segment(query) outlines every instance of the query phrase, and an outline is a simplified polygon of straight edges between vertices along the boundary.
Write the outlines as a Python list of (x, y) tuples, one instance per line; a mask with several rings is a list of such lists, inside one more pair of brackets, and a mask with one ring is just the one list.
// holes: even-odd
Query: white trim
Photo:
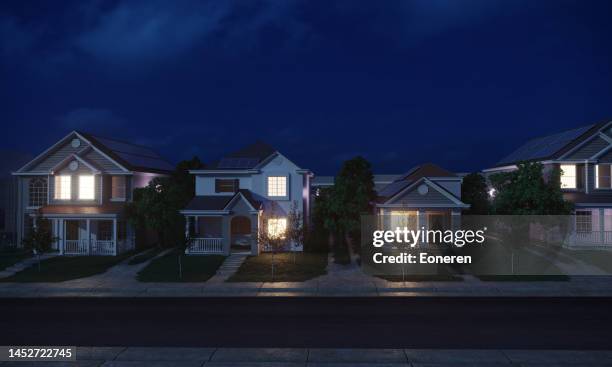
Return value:
[(591, 157), (590, 156), (589, 160), (593, 160), (596, 161), (597, 159), (598, 158), (609, 151), (612, 147), (612, 143), (610, 143), (607, 147), (601, 150), (597, 153)]
[[(387, 203), (394, 201), (398, 197), (402, 195), (410, 190), (422, 182), (424, 182), (430, 186), (450, 200), (457, 206), (469, 208), (469, 205), (462, 202), (453, 195), (448, 192), (437, 184), (426, 177), (423, 177), (409, 185), (385, 201)], [(430, 204), (425, 205), (421, 204), (416, 205), (422, 207), (426, 207)], [(406, 204), (405, 206), (413, 205), (411, 204)], [(448, 206), (448, 204), (444, 204), (443, 206)], [(387, 205), (394, 205), (392, 204), (384, 204)]]
[(190, 175), (191, 174), (200, 175), (206, 175), (210, 174), (214, 175), (219, 174), (227, 174), (238, 175), (253, 174), (260, 173), (260, 171), (258, 170), (250, 169), (248, 170), (189, 170)]
[(66, 141), (74, 134), (76, 134), (76, 131), (72, 131), (67, 135), (62, 138), (57, 142), (50, 147), (45, 150), (40, 154), (33, 159), (31, 160), (15, 172), (21, 174), (23, 170), (24, 170), (29, 166), (38, 161), (52, 151), (53, 149), (62, 144)]
[(102, 172), (98, 170), (98, 169), (81, 157), (74, 153), (72, 153), (50, 169), (49, 173), (52, 175), (56, 175), (56, 169), (64, 165), (69, 161), (73, 159), (74, 159), (80, 162), (90, 169), (94, 175), (100, 174)]
[(612, 137), (611, 139), (608, 135), (604, 134), (600, 129), (599, 133), (599, 137), (600, 137), (605, 140), (610, 144), (612, 144)]
[[(560, 159), (571, 154), (595, 138), (599, 136), (599, 133), (606, 128), (612, 123), (612, 121), (609, 121), (604, 125), (595, 133), (590, 137), (586, 139), (565, 153), (558, 158)], [(568, 143), (569, 144), (572, 142)]]
[(226, 205), (223, 209), (224, 211), (228, 211), (229, 213), (229, 207), (236, 201), (239, 196), (245, 201), (252, 211), (257, 211), (251, 204), (244, 196), (241, 192), (236, 193), (234, 196)]
[(500, 171), (513, 170), (518, 169), (518, 166), (516, 165), (507, 165), (505, 166), (501, 166), (492, 168), (484, 169), (482, 171), (483, 173), (487, 173), (491, 172)]
[(468, 204), (459, 205), (461, 204), (376, 204), (376, 208), (469, 208)]
[(57, 218), (76, 219), (80, 218), (87, 219), (87, 218), (92, 219), (99, 218), (103, 219), (110, 218), (116, 218), (118, 214), (106, 214), (102, 213), (94, 214), (88, 214), (80, 213), (78, 214), (42, 214), (41, 216), (44, 218)]
[[(280, 155), (283, 156), (277, 151), (275, 151), (256, 165), (253, 169), (260, 169), (266, 165), (275, 158)], [(285, 157), (284, 156), (282, 157), (293, 163)], [(296, 167), (298, 166), (294, 164)]]
[(188, 216), (221, 216), (230, 214), (230, 210), (182, 210), (178, 213)]

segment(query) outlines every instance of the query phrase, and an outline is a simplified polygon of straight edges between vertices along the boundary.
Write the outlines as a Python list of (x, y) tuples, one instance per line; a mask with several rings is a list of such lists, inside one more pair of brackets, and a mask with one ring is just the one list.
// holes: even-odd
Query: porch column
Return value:
[(90, 223), (90, 219), (86, 219), (86, 231), (87, 249), (87, 253), (90, 254), (91, 250), (91, 238)]
[(601, 244), (606, 244), (605, 229), (605, 218), (604, 216), (605, 212), (603, 208), (599, 208), (599, 226), (600, 232)]
[(57, 222), (57, 229), (58, 247), (60, 255), (64, 255), (64, 243), (65, 245), (64, 238), (64, 220), (62, 219), (58, 219)]
[(222, 227), (223, 249), (224, 255), (229, 256), (230, 252), (231, 237), (230, 228), (230, 221), (231, 217), (226, 215), (225, 215), (221, 217), (222, 219)]
[(117, 255), (117, 220), (115, 217), (113, 220), (113, 243), (114, 241), (113, 255)]
[(251, 237), (252, 235), (251, 242), (251, 255), (255, 256), (259, 255), (260, 249), (259, 251), (258, 234), (258, 227), (259, 215), (257, 214), (251, 214)]
[(461, 228), (461, 211), (459, 210), (454, 210), (454, 208), (451, 212), (451, 227), (453, 230), (457, 230)]
[(190, 217), (189, 216), (185, 216), (185, 239), (189, 238), (190, 233), (189, 232)]

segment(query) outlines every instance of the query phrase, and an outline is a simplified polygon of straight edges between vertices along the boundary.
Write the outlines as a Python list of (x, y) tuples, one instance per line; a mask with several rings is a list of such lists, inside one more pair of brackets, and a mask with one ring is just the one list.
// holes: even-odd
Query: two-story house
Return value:
[(555, 166), (561, 169), (561, 188), (565, 199), (573, 203), (575, 207), (574, 227), (571, 236), (567, 240), (567, 245), (612, 245), (612, 182), (611, 177), (612, 155), (612, 121), (605, 121), (599, 123), (581, 127), (547, 136), (532, 139), (498, 162), (495, 166), (482, 171), (487, 176), (501, 172), (516, 170), (518, 162), (541, 162), (545, 176)]
[(388, 184), (377, 190), (377, 201), (375, 205), (375, 213), (379, 218), (380, 225), (386, 228), (406, 227), (416, 229), (422, 228), (435, 230), (453, 228), (459, 228), (461, 224), (461, 209), (468, 209), (469, 205), (461, 201), (461, 191), (462, 177), (431, 163), (427, 163), (414, 167)]
[[(228, 254), (232, 251), (247, 251), (254, 255), (266, 250), (265, 244), (258, 243), (257, 231), (268, 231), (275, 234), (285, 231), (287, 227), (288, 215), (293, 208), (302, 214), (303, 221), (308, 222), (310, 205), (310, 181), (313, 176), (311, 171), (299, 167), (271, 146), (261, 142), (257, 142), (242, 149), (225, 156), (205, 169), (193, 170), (189, 172), (196, 177), (196, 195), (181, 212), (186, 218), (186, 232), (193, 240), (187, 252), (191, 254)], [(294, 244), (289, 250), (302, 250), (302, 244)]]
[(132, 200), (133, 189), (148, 185), (154, 177), (168, 175), (174, 167), (149, 148), (81, 132), (73, 131), (12, 174), (18, 177), (18, 217), (18, 244), (36, 226), (49, 225), (55, 239), (53, 248), (65, 255), (114, 255), (135, 248), (134, 230), (125, 218), (125, 205)]

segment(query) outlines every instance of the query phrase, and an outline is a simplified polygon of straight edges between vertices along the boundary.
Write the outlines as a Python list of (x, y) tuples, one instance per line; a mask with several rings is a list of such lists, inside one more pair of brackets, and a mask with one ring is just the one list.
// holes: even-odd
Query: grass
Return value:
[(32, 253), (29, 251), (25, 251), (21, 249), (15, 249), (13, 250), (8, 250), (0, 252), (0, 271), (1, 271), (15, 264), (32, 256)]
[(77, 256), (73, 257), (65, 256), (59, 256), (41, 261), (40, 268), (40, 272), (37, 263), (30, 267), (7, 278), (0, 279), (3, 282), (59, 282), (91, 276), (105, 272), (106, 270), (133, 255), (133, 251), (116, 256)]
[(160, 253), (165, 250), (164, 248), (160, 247), (155, 247), (148, 250), (147, 250), (140, 254), (133, 257), (128, 263), (130, 265), (135, 265), (143, 263), (151, 259), (156, 256)]
[(182, 256), (183, 279), (179, 279), (178, 249), (173, 251), (150, 262), (143, 270), (138, 273), (137, 279), (142, 282), (204, 282), (214, 275), (223, 262), (226, 257), (220, 255)]
[(298, 282), (305, 281), (326, 274), (327, 260), (327, 253), (308, 253), (301, 252), (297, 253), (282, 253), (274, 255), (275, 265), (275, 274), (273, 280), (271, 270), (272, 254), (268, 253), (264, 253), (257, 256), (249, 256), (234, 275), (227, 280), (230, 282)]

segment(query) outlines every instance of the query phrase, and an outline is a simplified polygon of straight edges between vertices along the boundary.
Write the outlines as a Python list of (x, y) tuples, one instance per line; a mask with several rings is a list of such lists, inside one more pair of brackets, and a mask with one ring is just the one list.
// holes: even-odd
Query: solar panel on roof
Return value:
[(100, 137), (95, 137), (97, 141), (101, 143), (109, 149), (115, 152), (119, 152), (150, 157), (159, 157), (154, 151), (149, 148), (145, 147), (122, 142)]
[(520, 147), (502, 160), (497, 163), (500, 164), (504, 164), (513, 163), (519, 161), (535, 160), (549, 157), (577, 138), (591, 128), (594, 125), (590, 125), (579, 128), (540, 138), (529, 141)]
[(218, 168), (233, 169), (243, 169), (252, 168), (257, 165), (260, 159), (254, 158), (222, 158), (217, 166)]

